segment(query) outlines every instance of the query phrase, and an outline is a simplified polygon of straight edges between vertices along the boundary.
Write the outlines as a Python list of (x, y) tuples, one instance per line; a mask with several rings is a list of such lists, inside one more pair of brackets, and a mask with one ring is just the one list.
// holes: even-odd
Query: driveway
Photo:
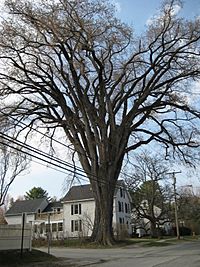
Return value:
[[(65, 258), (66, 266), (73, 263), (76, 266), (91, 266), (96, 267), (100, 266), (105, 267), (159, 267), (200, 267), (200, 241), (188, 242), (190, 241), (184, 242), (180, 241), (179, 244), (162, 247), (153, 247), (147, 248), (143, 247), (139, 247), (135, 245), (122, 248), (106, 249), (84, 249), (62, 248), (51, 248), (50, 253), (56, 257)], [(43, 251), (47, 251), (44, 247), (39, 249)]]

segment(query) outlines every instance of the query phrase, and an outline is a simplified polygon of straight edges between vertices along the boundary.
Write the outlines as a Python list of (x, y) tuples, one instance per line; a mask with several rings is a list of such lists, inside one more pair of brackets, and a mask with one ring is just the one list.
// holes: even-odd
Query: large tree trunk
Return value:
[(156, 226), (156, 222), (152, 221), (150, 223), (150, 236), (153, 238), (157, 238), (158, 236), (158, 232)]
[[(92, 241), (102, 245), (107, 246), (105, 245), (112, 246), (115, 241), (113, 233), (113, 200), (116, 186), (117, 182), (117, 178), (119, 174), (118, 166), (111, 166), (106, 171), (105, 168), (103, 172), (104, 174), (100, 177), (107, 177), (98, 181), (91, 180), (91, 183), (94, 195), (95, 203), (95, 214), (93, 232), (91, 238)], [(119, 165), (120, 167), (120, 162)]]
[(112, 224), (113, 218), (113, 201), (114, 191), (113, 186), (108, 186), (108, 184), (103, 184), (100, 186), (98, 186), (98, 191), (94, 192), (95, 204), (95, 215), (93, 232), (91, 238), (92, 241), (98, 243), (102, 245), (108, 245), (110, 246), (114, 244), (115, 240), (114, 240)]
[(93, 241), (103, 245), (113, 245), (114, 241), (112, 226), (113, 210), (113, 200), (108, 196), (107, 200), (105, 199), (101, 201), (97, 200), (95, 202), (96, 205), (95, 210), (95, 217), (93, 233), (91, 238), (92, 240)]
[[(101, 145), (99, 148), (99, 162), (92, 161), (91, 166), (91, 172), (94, 176), (88, 176), (90, 181), (94, 196), (95, 202), (95, 214), (93, 232), (91, 238), (92, 241), (102, 245), (106, 245), (110, 246), (114, 244), (115, 240), (114, 239), (112, 222), (113, 220), (113, 200), (117, 183), (121, 168), (123, 160), (124, 154), (124, 148), (126, 147), (128, 140), (128, 133), (124, 130), (122, 135), (119, 131), (115, 136), (115, 140), (104, 142), (108, 145)], [(89, 172), (81, 154), (79, 154), (79, 158), (81, 162), (87, 173)], [(110, 143), (113, 144), (111, 152), (108, 154)], [(95, 155), (91, 155), (93, 159), (96, 158)], [(92, 141), (88, 143), (92, 143)]]

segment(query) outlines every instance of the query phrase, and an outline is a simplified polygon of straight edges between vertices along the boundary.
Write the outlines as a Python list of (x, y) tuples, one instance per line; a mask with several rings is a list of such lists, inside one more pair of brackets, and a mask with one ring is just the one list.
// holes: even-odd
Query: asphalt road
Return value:
[[(200, 240), (196, 241), (190, 243), (189, 241), (177, 244), (164, 247), (154, 247), (146, 248), (144, 247), (130, 246), (122, 248), (108, 249), (83, 249), (61, 248), (51, 248), (50, 252), (57, 257), (65, 258), (66, 266), (73, 263), (76, 266), (89, 266), (96, 267), (100, 266), (105, 267), (200, 267)], [(41, 251), (46, 251), (46, 249), (42, 248)]]

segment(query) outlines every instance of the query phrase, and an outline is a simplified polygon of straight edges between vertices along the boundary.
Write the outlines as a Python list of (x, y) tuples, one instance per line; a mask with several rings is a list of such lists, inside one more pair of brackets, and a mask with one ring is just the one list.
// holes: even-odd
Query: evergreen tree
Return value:
[(48, 198), (49, 200), (48, 193), (48, 192), (40, 187), (33, 187), (32, 189), (25, 193), (27, 194), (24, 196), (26, 200), (36, 199), (43, 198)]

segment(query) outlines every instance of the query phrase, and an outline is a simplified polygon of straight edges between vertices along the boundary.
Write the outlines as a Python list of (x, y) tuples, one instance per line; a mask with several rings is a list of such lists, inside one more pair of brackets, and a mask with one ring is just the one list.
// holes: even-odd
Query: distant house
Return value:
[[(133, 232), (139, 236), (137, 237), (141, 237), (146, 235), (150, 235), (151, 222), (150, 221), (147, 217), (148, 213), (147, 210), (149, 210), (148, 203), (148, 201), (147, 200), (143, 200), (141, 203), (139, 215), (136, 209), (133, 209), (131, 215), (132, 227), (134, 230)], [(170, 234), (172, 228), (172, 224), (169, 219), (170, 218), (164, 218), (164, 216), (158, 217), (161, 215), (162, 211), (159, 207), (155, 206), (153, 208), (155, 218), (159, 218), (157, 222), (157, 228), (159, 228), (159, 230), (163, 230), (166, 234)]]
[(50, 202), (50, 204), (46, 198), (42, 198), (40, 199), (26, 200), (14, 202), (11, 208), (6, 212), (5, 217), (6, 220), (9, 225), (20, 224), (22, 223), (22, 214), (25, 213), (25, 217), (26, 223), (31, 223), (33, 227), (33, 234), (35, 238), (44, 237), (46, 239), (47, 233), (51, 232), (51, 238), (59, 238), (63, 237), (63, 206), (61, 202)]
[[(64, 222), (64, 227), (65, 231), (64, 236), (69, 237), (90, 236), (92, 233), (94, 219), (95, 209), (95, 203), (92, 189), (90, 184), (86, 184), (88, 185), (73, 186), (62, 200), (63, 204), (63, 215), (65, 219)], [(113, 229), (116, 236), (120, 231), (125, 231), (130, 235), (132, 231), (131, 226), (131, 217), (130, 213), (131, 205), (131, 198), (129, 194), (125, 189), (125, 187), (122, 181), (119, 181), (116, 188), (114, 196), (113, 207)]]
[(40, 213), (37, 214), (36, 217), (34, 224), (34, 237), (37, 238), (42, 237), (46, 237), (48, 232), (50, 231), (51, 233), (51, 238), (54, 239), (60, 239), (64, 238), (63, 233), (63, 220), (64, 222), (63, 213), (63, 207), (62, 202), (59, 201), (55, 202), (50, 202), (46, 208)]
[(19, 201), (14, 202), (11, 208), (6, 212), (5, 217), (5, 218), (9, 225), (10, 224), (21, 224), (22, 220), (22, 213), (25, 213), (26, 215), (26, 223), (32, 222), (35, 221), (36, 217), (36, 215), (40, 213), (47, 207), (49, 203), (47, 199), (45, 198), (42, 198), (40, 199), (27, 200)]

